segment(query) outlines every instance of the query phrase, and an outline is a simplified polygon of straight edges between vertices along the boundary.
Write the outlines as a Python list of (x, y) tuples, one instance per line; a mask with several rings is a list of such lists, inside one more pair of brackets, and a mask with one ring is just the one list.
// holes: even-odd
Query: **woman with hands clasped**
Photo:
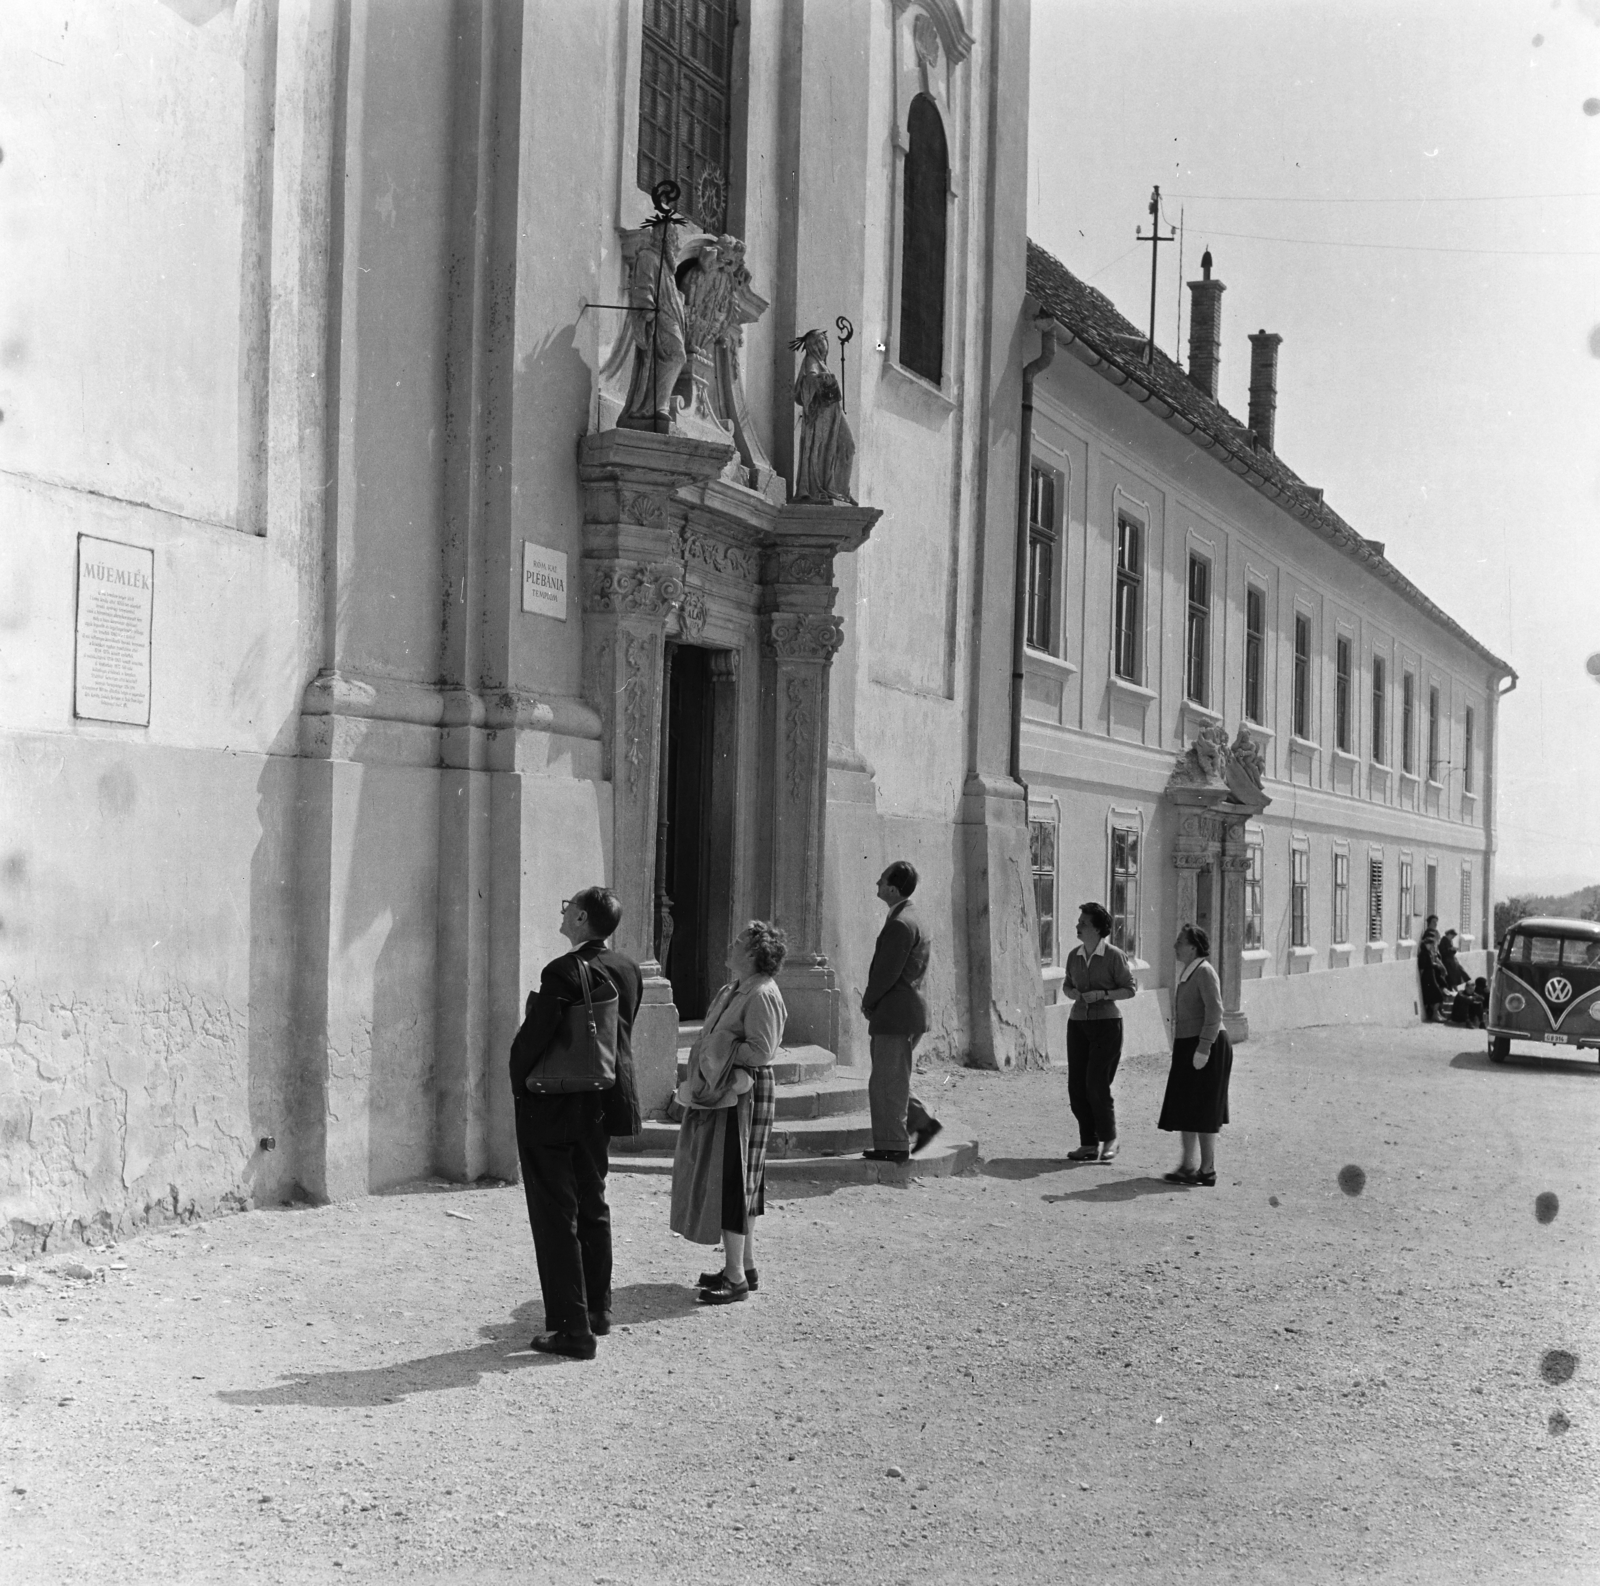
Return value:
[(691, 1053), (677, 1099), (684, 1111), (674, 1158), (670, 1214), (671, 1230), (694, 1243), (724, 1246), (724, 1266), (699, 1277), (700, 1300), (717, 1305), (743, 1301), (759, 1285), (754, 1256), (754, 1218), (764, 1212), (765, 1159), (775, 1113), (772, 1064), (780, 1048), (786, 1017), (785, 1003), (774, 978), (787, 953), (784, 931), (766, 922), (752, 920), (732, 943), (727, 963), (733, 978), (716, 994)]
[(1214, 1187), (1216, 1182), (1214, 1155), (1217, 1133), (1228, 1120), (1228, 1091), (1232, 1057), (1231, 1046), (1223, 1021), (1223, 1007), (1219, 977), (1209, 958), (1210, 939), (1203, 929), (1187, 923), (1179, 928), (1173, 948), (1180, 970), (1173, 994), (1174, 1045), (1170, 1072), (1157, 1128), (1182, 1134), (1182, 1159), (1178, 1168), (1164, 1175), (1167, 1182)]

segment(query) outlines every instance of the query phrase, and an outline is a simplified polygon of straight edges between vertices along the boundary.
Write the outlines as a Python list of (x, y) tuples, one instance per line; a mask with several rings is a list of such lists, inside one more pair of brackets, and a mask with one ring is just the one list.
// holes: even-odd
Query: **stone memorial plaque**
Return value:
[(565, 621), (567, 614), (567, 554), (528, 542), (523, 542), (522, 611), (550, 616)]
[(154, 550), (79, 534), (78, 541), (74, 715), (79, 718), (149, 726), (150, 716)]

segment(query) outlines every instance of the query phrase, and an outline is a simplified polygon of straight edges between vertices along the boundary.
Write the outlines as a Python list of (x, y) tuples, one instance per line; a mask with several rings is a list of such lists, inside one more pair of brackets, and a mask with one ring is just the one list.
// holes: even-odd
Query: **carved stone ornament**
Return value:
[(624, 496), (621, 502), (621, 509), (625, 520), (649, 527), (663, 527), (666, 523), (666, 503), (662, 496), (649, 492), (635, 492)]
[(766, 653), (781, 660), (802, 660), (829, 661), (843, 643), (843, 625), (840, 617), (827, 614), (778, 612), (769, 617), (763, 640), (763, 647)]
[(748, 582), (757, 580), (759, 569), (758, 554), (752, 550), (685, 529), (680, 540), (683, 562)]
[(785, 756), (787, 768), (787, 790), (791, 801), (798, 802), (806, 789), (810, 759), (808, 754), (814, 711), (811, 696), (814, 688), (801, 676), (790, 676), (785, 687)]
[(938, 65), (941, 52), (938, 31), (930, 17), (920, 13), (913, 22), (913, 42), (918, 62), (925, 67), (932, 68)]
[(1242, 728), (1231, 746), (1222, 725), (1214, 723), (1204, 726), (1189, 747), (1176, 757), (1166, 788), (1167, 795), (1182, 803), (1235, 807), (1258, 812), (1270, 802), (1263, 788), (1265, 767), (1260, 748), (1253, 738)]
[(624, 678), (620, 687), (623, 695), (624, 757), (626, 782), (630, 798), (637, 797), (644, 763), (647, 710), (646, 672), (653, 655), (653, 641), (649, 638), (627, 633), (623, 642)]
[(1226, 732), (1220, 725), (1208, 724), (1202, 728), (1188, 748), (1178, 755), (1169, 778), (1169, 786), (1185, 786), (1201, 788), (1225, 786), (1222, 775), (1229, 747)]
[(1242, 725), (1229, 750), (1229, 754), (1235, 767), (1246, 775), (1258, 789), (1263, 786), (1265, 774), (1265, 762), (1259, 743)]
[(674, 563), (658, 563), (643, 567), (608, 563), (596, 565), (586, 564), (584, 570), (584, 609), (589, 612), (636, 616), (663, 617), (681, 602), (685, 590), (681, 569)]
[(815, 551), (781, 552), (778, 559), (778, 582), (784, 584), (829, 584), (832, 577), (832, 557), (830, 553)]

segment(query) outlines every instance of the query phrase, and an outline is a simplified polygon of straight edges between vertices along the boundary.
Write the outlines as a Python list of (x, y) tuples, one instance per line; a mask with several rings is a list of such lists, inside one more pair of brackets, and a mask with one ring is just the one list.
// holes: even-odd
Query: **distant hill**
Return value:
[(1499, 941), (1517, 919), (1531, 915), (1600, 920), (1600, 884), (1594, 884), (1560, 895), (1522, 895), (1510, 897), (1495, 904), (1495, 942)]

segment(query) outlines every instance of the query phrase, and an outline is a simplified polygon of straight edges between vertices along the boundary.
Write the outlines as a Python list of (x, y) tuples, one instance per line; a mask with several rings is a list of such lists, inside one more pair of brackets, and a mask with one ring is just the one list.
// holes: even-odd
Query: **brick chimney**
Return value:
[(1248, 424), (1257, 438), (1258, 445), (1269, 451), (1274, 451), (1278, 349), (1282, 339), (1281, 335), (1263, 330), (1249, 336), (1251, 347)]
[(1187, 283), (1192, 294), (1188, 378), (1211, 399), (1216, 400), (1218, 387), (1220, 344), (1220, 299), (1226, 285), (1211, 278), (1212, 256), (1208, 249), (1201, 255), (1202, 280)]

